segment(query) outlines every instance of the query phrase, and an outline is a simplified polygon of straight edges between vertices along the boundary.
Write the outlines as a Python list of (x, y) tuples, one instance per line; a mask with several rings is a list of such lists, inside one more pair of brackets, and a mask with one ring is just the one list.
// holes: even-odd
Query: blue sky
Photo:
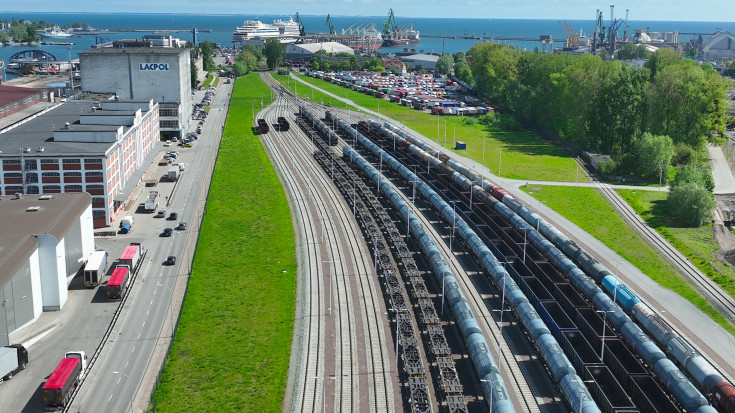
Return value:
[(735, 14), (735, 0), (708, 0), (701, 3), (688, 0), (643, 0), (622, 2), (591, 0), (409, 0), (336, 0), (330, 1), (308, 0), (270, 0), (262, 1), (236, 0), (218, 0), (210, 2), (199, 0), (130, 0), (76, 1), (52, 0), (27, 0), (23, 1), (4, 1), (0, 11), (59, 12), (120, 12), (220, 14), (253, 15), (293, 14), (297, 12), (305, 15), (385, 16), (392, 7), (397, 16), (414, 17), (435, 17), (501, 19), (594, 19), (596, 9), (603, 9), (606, 20), (609, 16), (609, 4), (615, 4), (616, 17), (624, 17), (626, 8), (630, 9), (630, 20), (683, 21), (716, 21), (731, 20)]

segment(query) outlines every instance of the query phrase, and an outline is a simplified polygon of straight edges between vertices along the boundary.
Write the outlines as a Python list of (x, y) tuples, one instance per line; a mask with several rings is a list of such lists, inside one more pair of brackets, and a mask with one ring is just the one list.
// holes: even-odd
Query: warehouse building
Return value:
[(61, 309), (68, 300), (68, 285), (94, 249), (94, 240), (92, 224), (92, 197), (85, 193), (71, 193), (67, 194), (0, 196), (0, 294), (0, 347), (19, 340), (12, 334), (36, 321), (43, 311), (56, 311)]
[(434, 70), (438, 61), (439, 57), (438, 55), (420, 53), (407, 56), (401, 58), (402, 61), (409, 66), (413, 70)]
[(88, 192), (92, 197), (92, 212), (93, 226), (97, 228), (109, 226), (120, 212), (157, 153), (154, 149), (159, 137), (158, 105), (151, 100), (72, 101), (54, 106), (0, 131), (0, 195), (29, 194), (54, 194), (74, 192)]
[(0, 85), (0, 118), (3, 118), (39, 103), (47, 101), (46, 93), (43, 89), (16, 87), (5, 85)]
[(142, 100), (152, 99), (158, 104), (161, 139), (166, 140), (171, 138), (184, 136), (191, 120), (193, 105), (191, 97), (191, 80), (190, 49), (163, 47), (103, 47), (79, 53), (81, 71), (82, 91), (94, 93), (113, 93), (121, 99)]

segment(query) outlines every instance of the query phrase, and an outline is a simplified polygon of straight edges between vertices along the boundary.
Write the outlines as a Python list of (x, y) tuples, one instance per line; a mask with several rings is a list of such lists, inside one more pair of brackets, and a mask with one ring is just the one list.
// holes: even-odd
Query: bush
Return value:
[(716, 204), (713, 195), (702, 185), (690, 182), (686, 182), (675, 186), (670, 192), (666, 202), (667, 208), (670, 216), (682, 225), (690, 227), (698, 227), (711, 218), (713, 210)]
[(697, 153), (693, 148), (688, 145), (681, 143), (675, 145), (674, 152), (671, 162), (674, 165), (685, 165), (690, 163), (697, 158)]
[(463, 123), (466, 125), (475, 125), (479, 123), (481, 121), (474, 117), (466, 117), (463, 119)]

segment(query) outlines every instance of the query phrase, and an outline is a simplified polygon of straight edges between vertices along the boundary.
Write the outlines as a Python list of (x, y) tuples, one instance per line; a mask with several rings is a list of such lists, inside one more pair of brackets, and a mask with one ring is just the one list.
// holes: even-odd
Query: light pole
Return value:
[(498, 173), (498, 177), (501, 177), (501, 173), (502, 159), (502, 148), (499, 148), (499, 162)]
[(487, 139), (486, 132), (483, 138), (483, 164), (485, 161), (485, 157), (486, 139)]
[(447, 122), (448, 121), (444, 120), (444, 147), (446, 147), (447, 133)]
[(328, 276), (329, 282), (329, 305), (328, 309), (329, 311), (329, 315), (331, 315), (332, 305), (332, 284), (333, 268), (334, 260), (323, 260), (322, 263), (330, 263), (329, 268), (329, 278)]
[[(313, 378), (316, 380), (321, 380), (323, 385), (322, 388), (323, 397), (322, 404), (322, 412), (325, 412), (326, 406), (326, 389), (325, 378), (324, 378), (320, 376), (314, 376)], [(329, 376), (328, 379), (335, 380), (336, 382), (336, 377), (334, 376)]]
[(417, 166), (419, 166), (415, 164), (413, 165), (414, 169), (413, 183), (412, 198), (412, 203), (415, 204), (416, 187), (417, 175)]
[(494, 383), (495, 381), (491, 379), (492, 380), (481, 379), (480, 382), (490, 383), (491, 389), (489, 400), (489, 412), (492, 413), (493, 407), (493, 397)]
[(123, 376), (127, 379), (128, 383), (130, 398), (130, 410), (132, 413), (133, 409), (133, 398), (131, 381), (129, 376), (128, 376), (124, 373), (117, 371), (113, 371), (113, 374), (119, 374)]
[(411, 218), (410, 211), (411, 213), (410, 207), (407, 207), (407, 220), (406, 224), (407, 228), (406, 236), (406, 240), (408, 240), (410, 232), (410, 216)]
[(437, 141), (439, 140), (440, 130), (440, 116), (437, 112)]
[(398, 354), (399, 332), (399, 327), (398, 329), (399, 324), (398, 313), (402, 311), (405, 311), (405, 309), (388, 308), (389, 311), (393, 311), (395, 313), (396, 317), (395, 321), (396, 323), (395, 346), (395, 351), (396, 366), (395, 368), (397, 374), (398, 372)]
[(173, 297), (173, 289), (167, 286), (162, 284), (159, 282), (157, 282), (157, 286), (163, 287), (169, 290), (171, 293), (169, 304), (170, 323), (171, 325), (171, 338), (173, 339), (174, 334), (173, 317), (172, 307)]
[[(606, 316), (608, 312), (612, 312), (612, 310), (606, 310), (608, 311), (604, 311), (602, 337), (602, 342), (600, 354), (600, 360), (603, 361), (604, 352), (605, 348), (605, 344), (606, 322)], [(614, 304), (616, 300), (617, 290), (620, 285), (619, 282), (616, 286), (614, 290), (613, 302)]]

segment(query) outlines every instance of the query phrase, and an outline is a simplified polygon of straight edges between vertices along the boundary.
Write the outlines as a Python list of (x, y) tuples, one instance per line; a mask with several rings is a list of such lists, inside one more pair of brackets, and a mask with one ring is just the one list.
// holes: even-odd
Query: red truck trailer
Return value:
[(121, 299), (127, 289), (127, 286), (130, 272), (128, 266), (118, 266), (113, 272), (107, 284), (106, 288), (107, 298), (110, 300), (117, 300)]
[(138, 243), (132, 243), (127, 247), (126, 247), (123, 253), (119, 259), (119, 265), (124, 266), (128, 266), (131, 272), (135, 272), (137, 267), (141, 260), (143, 253), (142, 246)]
[(42, 389), (43, 402), (47, 409), (54, 409), (60, 407), (65, 407), (78, 382), (82, 368), (82, 363), (80, 359), (76, 358), (65, 358), (61, 360), (44, 385)]

